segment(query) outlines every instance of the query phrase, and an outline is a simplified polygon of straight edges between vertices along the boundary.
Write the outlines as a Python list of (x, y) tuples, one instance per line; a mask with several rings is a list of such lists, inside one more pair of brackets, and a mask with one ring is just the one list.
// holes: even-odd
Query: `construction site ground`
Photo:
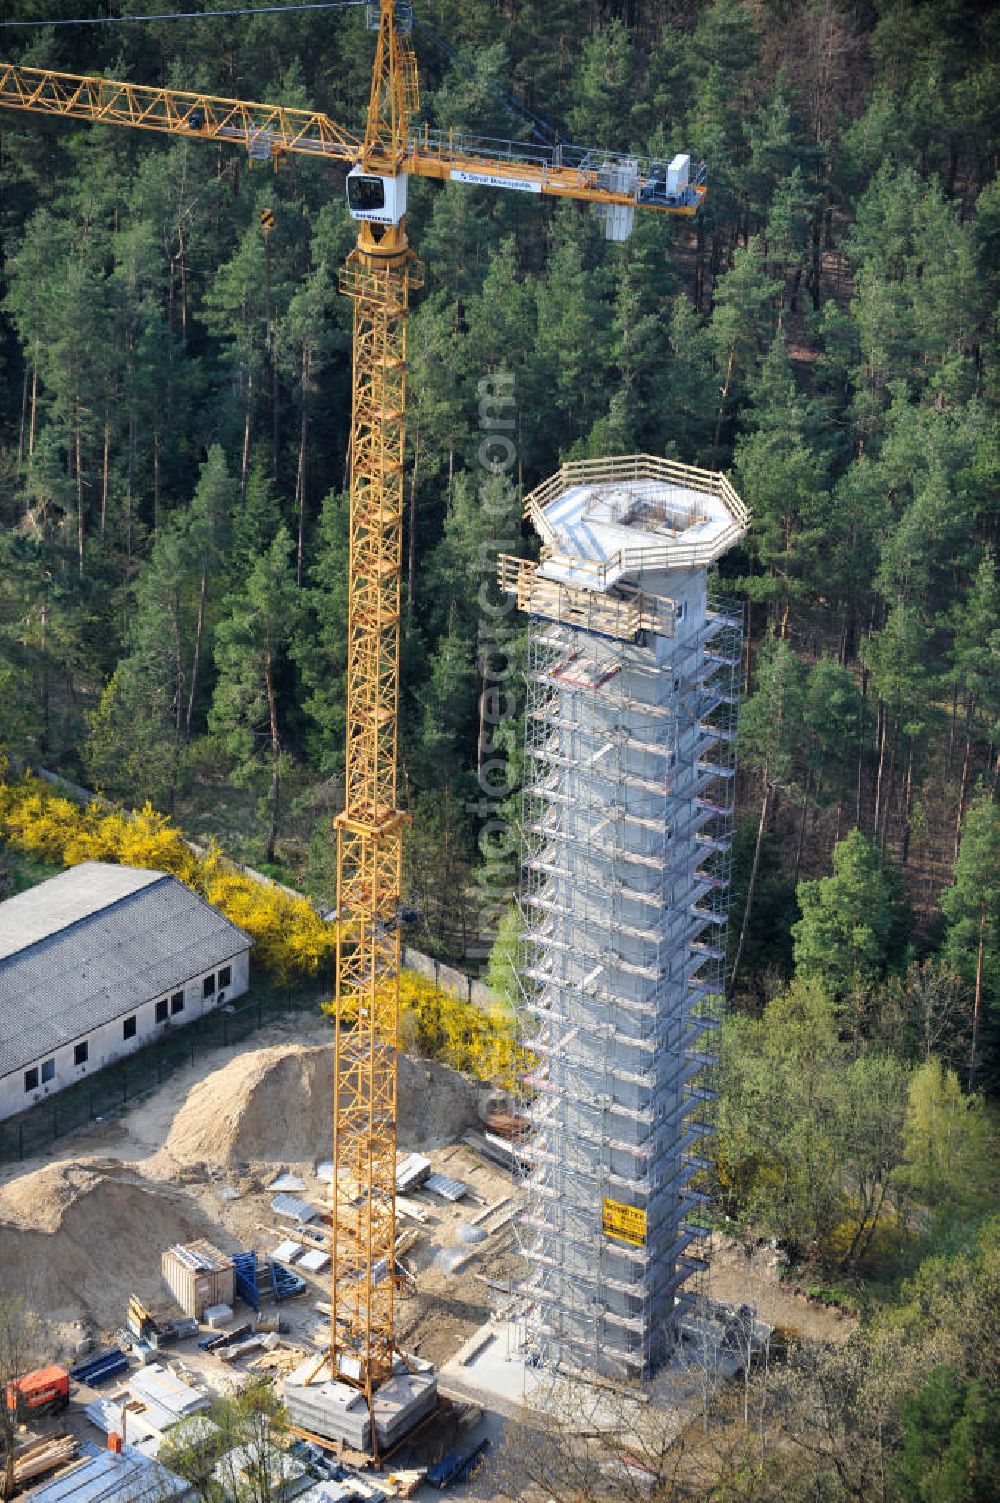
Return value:
[[(66, 1136), (40, 1157), (0, 1173), (0, 1263), (5, 1287), (18, 1293), (38, 1319), (36, 1360), (72, 1364), (84, 1350), (108, 1346), (124, 1323), (129, 1296), (137, 1295), (156, 1315), (178, 1314), (161, 1277), (160, 1256), (173, 1243), (205, 1238), (226, 1251), (252, 1248), (268, 1254), (296, 1229), (272, 1210), (275, 1178), (288, 1171), (303, 1182), (298, 1196), (325, 1209), (330, 1185), (315, 1170), (333, 1156), (330, 1135), (333, 1065), (329, 1023), (297, 1015), (280, 1020), (247, 1042), (207, 1053), (119, 1117)], [(442, 1065), (403, 1056), (400, 1063), (399, 1152), (420, 1151), (437, 1170), (466, 1184), (469, 1193), (455, 1204), (423, 1190), (405, 1198), (396, 1231), (406, 1237), (400, 1258), (414, 1278), (398, 1303), (397, 1336), (403, 1348), (443, 1368), (488, 1320), (520, 1263), (513, 1236), (513, 1185), (510, 1173), (483, 1158), (463, 1140), (479, 1123), (480, 1086)], [(190, 1341), (163, 1354), (211, 1392), (226, 1392), (250, 1370), (271, 1367), (277, 1378), (303, 1355), (321, 1351), (329, 1336), (329, 1269), (315, 1275), (300, 1269), (309, 1292), (276, 1308), (284, 1327), (280, 1349), (228, 1366)], [(850, 1322), (783, 1289), (776, 1260), (760, 1254), (749, 1264), (736, 1244), (719, 1247), (710, 1291), (718, 1298), (756, 1303), (765, 1319), (802, 1338), (843, 1339)], [(443, 1415), (429, 1440), (435, 1451), (472, 1445), (484, 1434), (497, 1443), (505, 1426), (501, 1415), (457, 1409)], [(483, 1499), (493, 1496), (487, 1466), (454, 1494)], [(75, 1402), (69, 1413), (84, 1439), (98, 1439)], [(449, 1256), (465, 1258), (453, 1272), (441, 1265)], [(469, 1224), (487, 1235), (473, 1243)], [(237, 1321), (251, 1313), (237, 1306)]]
[[(124, 1324), (129, 1295), (137, 1295), (155, 1314), (179, 1315), (161, 1278), (160, 1255), (170, 1244), (204, 1238), (226, 1251), (252, 1248), (268, 1254), (296, 1228), (273, 1212), (273, 1180), (288, 1171), (303, 1182), (297, 1196), (325, 1209), (330, 1185), (315, 1170), (331, 1157), (332, 1053), (329, 1022), (296, 1015), (280, 1020), (245, 1043), (207, 1053), (120, 1116), (63, 1138), (43, 1155), (0, 1173), (0, 1260), (4, 1286), (16, 1291), (39, 1322), (33, 1334), (38, 1362), (74, 1363), (83, 1349), (107, 1346)], [(478, 1126), (479, 1085), (436, 1063), (405, 1057), (400, 1062), (399, 1150), (423, 1152), (436, 1170), (469, 1186), (458, 1204), (419, 1190), (411, 1196), (413, 1215), (399, 1215), (397, 1233), (409, 1234), (402, 1260), (415, 1277), (397, 1304), (397, 1336), (402, 1346), (437, 1365), (445, 1362), (490, 1315), (491, 1290), (485, 1279), (503, 1279), (513, 1269), (511, 1175), (465, 1146), (462, 1134)], [(322, 1348), (329, 1335), (330, 1273), (298, 1270), (309, 1286), (306, 1296), (281, 1302), (282, 1345), (273, 1356), (277, 1367)], [(259, 1354), (230, 1367), (189, 1340), (163, 1354), (211, 1392), (225, 1392), (244, 1379)], [(444, 1413), (432, 1438), (432, 1451), (472, 1444), (496, 1422)], [(68, 1416), (82, 1439), (100, 1439), (82, 1414), (90, 1393), (77, 1391)], [(474, 1218), (488, 1232), (482, 1242), (462, 1247), (458, 1230)], [(469, 1252), (468, 1262), (452, 1273), (437, 1265), (438, 1254)], [(477, 1497), (474, 1479), (454, 1491), (460, 1496)], [(237, 1321), (251, 1314), (237, 1305)]]

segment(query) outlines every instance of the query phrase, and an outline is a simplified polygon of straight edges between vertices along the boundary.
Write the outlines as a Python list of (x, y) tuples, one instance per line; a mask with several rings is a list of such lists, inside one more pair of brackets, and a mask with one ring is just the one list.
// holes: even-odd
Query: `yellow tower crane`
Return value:
[(403, 813), (396, 808), (401, 569), (407, 356), (406, 333), (410, 291), (422, 281), (405, 232), (408, 177), (417, 176), (592, 202), (603, 213), (608, 239), (627, 239), (637, 206), (684, 217), (694, 217), (706, 192), (704, 167), (691, 175), (689, 158), (680, 154), (668, 163), (579, 148), (505, 143), (416, 127), (419, 81), (411, 42), (412, 8), (405, 0), (381, 0), (366, 7), (377, 40), (365, 134), (360, 138), (320, 113), (0, 63), (0, 107), (242, 145), (252, 160), (278, 160), (290, 153), (346, 164), (348, 207), (359, 226), (358, 240), (341, 274), (341, 289), (354, 300), (346, 771), (345, 806), (336, 823), (338, 939), (335, 1013), (334, 1182), (330, 1368), (364, 1391), (367, 1401), (392, 1370), (394, 1352), (396, 1069)]

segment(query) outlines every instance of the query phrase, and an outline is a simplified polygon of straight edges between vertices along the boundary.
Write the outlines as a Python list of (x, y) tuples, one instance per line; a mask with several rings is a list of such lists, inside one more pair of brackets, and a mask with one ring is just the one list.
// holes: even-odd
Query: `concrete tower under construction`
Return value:
[(688, 1298), (683, 1285), (702, 1265), (699, 1172), (708, 1168), (722, 995), (742, 614), (708, 597), (708, 568), (746, 532), (748, 513), (726, 477), (647, 456), (569, 463), (527, 498), (526, 511), (543, 542), (540, 563), (503, 558), (500, 581), (530, 617), (524, 804), (522, 979), (530, 1064), (524, 1081), (532, 1124), (522, 1237), (529, 1270), (521, 1287), (532, 1308), (532, 1336), (544, 1362), (631, 1376), (647, 1375), (670, 1349)]

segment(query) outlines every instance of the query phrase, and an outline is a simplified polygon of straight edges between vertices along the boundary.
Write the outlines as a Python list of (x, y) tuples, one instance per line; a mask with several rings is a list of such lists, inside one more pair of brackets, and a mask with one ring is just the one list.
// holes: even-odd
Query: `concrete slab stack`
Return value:
[[(285, 1380), (284, 1401), (293, 1423), (301, 1428), (330, 1439), (340, 1439), (357, 1451), (371, 1450), (371, 1417), (363, 1394), (345, 1382), (332, 1380), (327, 1363), (315, 1373), (314, 1381), (308, 1381), (314, 1369), (314, 1360), (303, 1364)], [(431, 1372), (408, 1372), (395, 1373), (376, 1393), (373, 1404), (378, 1449), (382, 1452), (401, 1439), (435, 1408), (437, 1400), (437, 1376)]]
[(331, 1380), (328, 1363), (318, 1370), (313, 1381), (306, 1381), (315, 1365), (312, 1359), (292, 1373), (285, 1381), (283, 1396), (290, 1418), (296, 1426), (326, 1438), (343, 1440), (356, 1451), (370, 1450), (371, 1432), (370, 1418), (364, 1395), (347, 1383)]
[(376, 1429), (380, 1450), (386, 1450), (400, 1439), (434, 1409), (437, 1401), (437, 1376), (432, 1373), (406, 1373), (395, 1374), (384, 1383), (375, 1396), (373, 1405)]

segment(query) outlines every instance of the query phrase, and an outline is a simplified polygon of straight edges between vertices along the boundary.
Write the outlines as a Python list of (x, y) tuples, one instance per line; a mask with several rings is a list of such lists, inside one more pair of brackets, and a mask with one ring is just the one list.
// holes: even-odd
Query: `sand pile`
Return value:
[(24, 1298), (27, 1306), (58, 1322), (87, 1314), (104, 1329), (120, 1324), (129, 1293), (158, 1280), (160, 1253), (171, 1242), (204, 1236), (217, 1240), (221, 1230), (200, 1213), (196, 1204), (177, 1190), (152, 1184), (112, 1159), (85, 1162), (61, 1161), (21, 1176), (0, 1188), (0, 1285)]
[[(288, 1164), (309, 1168), (332, 1155), (333, 1047), (286, 1042), (236, 1055), (195, 1084), (170, 1082), (150, 1101), (136, 1104), (122, 1123), (104, 1128), (111, 1139), (92, 1156), (54, 1161), (0, 1183), (0, 1290), (15, 1292), (49, 1323), (49, 1360), (61, 1339), (69, 1352), (81, 1333), (74, 1323), (84, 1319), (108, 1335), (121, 1323), (132, 1292), (156, 1305), (167, 1297), (160, 1278), (160, 1256), (167, 1245), (203, 1237), (225, 1249), (258, 1246), (262, 1210), (251, 1183), (236, 1178), (242, 1195), (232, 1203), (221, 1201), (218, 1187), (238, 1165)], [(403, 1151), (449, 1144), (477, 1120), (477, 1086), (459, 1074), (437, 1064), (402, 1056), (399, 1061), (400, 1145)], [(117, 1132), (127, 1161), (105, 1157)]]
[[(331, 1046), (281, 1045), (241, 1054), (194, 1086), (174, 1118), (161, 1155), (179, 1166), (203, 1163), (223, 1167), (259, 1162), (309, 1164), (330, 1156), (333, 1101), (333, 1054)], [(405, 1148), (431, 1147), (450, 1142), (476, 1121), (476, 1087), (458, 1073), (434, 1063), (399, 1057), (399, 1142)]]
[(399, 1055), (398, 1136), (400, 1146), (408, 1150), (446, 1146), (479, 1122), (477, 1104), (481, 1087), (462, 1074), (435, 1062)]

